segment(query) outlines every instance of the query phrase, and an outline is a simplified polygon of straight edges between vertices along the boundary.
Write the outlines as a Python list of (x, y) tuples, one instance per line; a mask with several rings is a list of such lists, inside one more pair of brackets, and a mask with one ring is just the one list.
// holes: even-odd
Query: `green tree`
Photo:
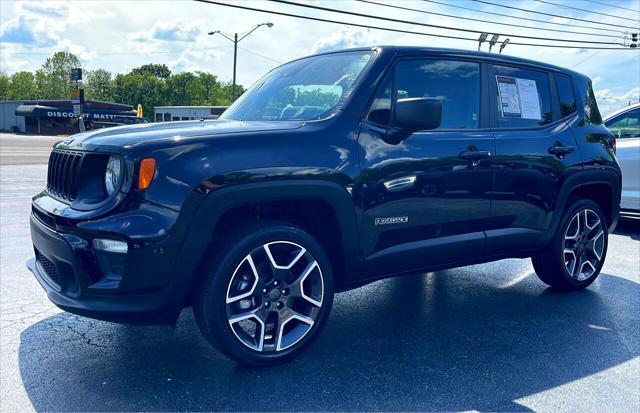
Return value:
[[(226, 83), (220, 82), (216, 76), (210, 73), (204, 72), (196, 72), (196, 77), (193, 88), (197, 93), (197, 99), (193, 104), (204, 105), (229, 105), (231, 102), (231, 83)], [(246, 90), (241, 85), (237, 85), (237, 91), (239, 97)]]
[(116, 102), (130, 104), (137, 108), (137, 104), (142, 104), (144, 116), (153, 121), (153, 107), (167, 104), (166, 95), (166, 86), (164, 82), (151, 74), (138, 74), (130, 73), (125, 75), (121, 74), (116, 75), (114, 81), (114, 99)]
[(172, 105), (193, 105), (198, 99), (196, 95), (198, 92), (198, 86), (196, 80), (196, 76), (190, 72), (182, 72), (171, 76), (167, 82), (168, 102)]
[[(223, 82), (221, 84), (220, 97), (221, 101), (220, 105), (230, 105), (234, 101), (231, 96), (232, 96), (232, 82)], [(236, 84), (236, 99), (242, 95), (246, 90), (242, 85)]]
[(10, 85), (10, 81), (9, 77), (6, 73), (2, 72), (0, 72), (0, 100), (5, 100), (9, 99), (8, 97)]
[(159, 79), (167, 81), (171, 75), (171, 71), (166, 64), (156, 64), (152, 63), (150, 64), (146, 64), (142, 66), (132, 69), (130, 73), (135, 74), (149, 74)]
[(85, 95), (87, 99), (110, 101), (114, 100), (114, 90), (113, 78), (112, 73), (104, 69), (97, 69), (87, 73), (85, 83), (84, 81)]
[(14, 100), (29, 99), (34, 99), (38, 96), (34, 74), (27, 71), (22, 71), (13, 74), (10, 79), (10, 85), (8, 93), (8, 99)]
[(70, 73), (72, 68), (76, 67), (80, 67), (80, 61), (76, 56), (68, 52), (60, 51), (55, 53), (45, 61), (41, 68), (36, 71), (35, 80), (39, 98), (50, 99), (65, 99), (69, 98), (71, 87)]

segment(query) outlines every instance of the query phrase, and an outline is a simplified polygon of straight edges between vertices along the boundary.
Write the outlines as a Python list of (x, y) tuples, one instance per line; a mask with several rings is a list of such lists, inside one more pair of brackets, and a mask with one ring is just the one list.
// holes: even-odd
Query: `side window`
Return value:
[(521, 127), (537, 127), (550, 123), (552, 119), (550, 92), (548, 73), (538, 71), (506, 66), (494, 66), (496, 87), (497, 93), (495, 97), (498, 123), (498, 127), (502, 128)]
[(393, 70), (390, 70), (383, 81), (371, 105), (367, 118), (370, 121), (382, 125), (389, 125), (390, 123), (391, 108), (392, 102), (392, 84)]
[(591, 82), (588, 82), (585, 100), (585, 106), (584, 108), (585, 112), (585, 116), (588, 122), (594, 124), (602, 124), (602, 119), (592, 87)]
[(480, 63), (457, 61), (421, 59), (400, 61), (396, 67), (397, 89), (397, 99), (424, 97), (440, 99), (442, 103), (442, 118), (440, 129), (473, 129), (479, 127), (480, 111)]
[(555, 80), (558, 92), (558, 96), (560, 104), (561, 113), (564, 118), (576, 112), (577, 107), (572, 85), (571, 79), (565, 76), (556, 75)]
[(640, 109), (636, 109), (617, 116), (614, 118), (606, 122), (608, 129), (616, 135), (619, 135), (620, 131), (623, 130), (629, 133), (625, 133), (624, 136), (632, 136), (634, 137), (640, 135)]

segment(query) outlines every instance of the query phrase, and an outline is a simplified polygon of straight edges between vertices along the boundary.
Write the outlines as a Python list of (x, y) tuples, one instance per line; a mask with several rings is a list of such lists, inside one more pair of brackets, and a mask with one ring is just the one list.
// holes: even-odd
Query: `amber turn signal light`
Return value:
[(155, 167), (156, 163), (154, 158), (144, 158), (140, 163), (138, 185), (138, 189), (143, 190), (147, 189), (150, 185), (154, 177), (155, 173)]

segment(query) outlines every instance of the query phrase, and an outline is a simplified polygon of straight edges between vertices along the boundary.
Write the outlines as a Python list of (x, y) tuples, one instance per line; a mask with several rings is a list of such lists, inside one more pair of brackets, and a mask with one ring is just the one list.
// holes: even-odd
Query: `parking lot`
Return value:
[(31, 197), (45, 186), (48, 147), (58, 139), (22, 136), (0, 135), (1, 372), (2, 411), (105, 411), (246, 410), (253, 411), (362, 410), (445, 411), (472, 410), (523, 411), (597, 411), (604, 406), (611, 411), (640, 411), (640, 222), (624, 220), (610, 238), (608, 260), (598, 280), (585, 291), (564, 294), (547, 288), (535, 277), (529, 260), (505, 260), (494, 263), (380, 281), (354, 291), (338, 294), (326, 330), (311, 348), (291, 363), (270, 369), (252, 369), (239, 366), (212, 349), (201, 336), (190, 311), (184, 311), (172, 336), (164, 328), (119, 325), (72, 316), (55, 308), (23, 263), (32, 255), (28, 223)]

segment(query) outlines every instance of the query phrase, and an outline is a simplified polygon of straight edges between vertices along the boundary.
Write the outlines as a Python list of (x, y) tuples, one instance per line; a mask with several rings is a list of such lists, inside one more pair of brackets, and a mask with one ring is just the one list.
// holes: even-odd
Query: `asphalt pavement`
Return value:
[(596, 411), (639, 412), (640, 408), (640, 227), (638, 221), (623, 221), (610, 240), (607, 262), (598, 280), (584, 292), (562, 293), (549, 289), (536, 278), (529, 259), (517, 259), (380, 281), (350, 292), (338, 294), (327, 327), (313, 346), (296, 360), (280, 367), (256, 369), (239, 366), (210, 347), (198, 331), (190, 310), (184, 311), (172, 336), (160, 327), (126, 326), (82, 318), (62, 312), (51, 304), (23, 263), (33, 254), (28, 227), (31, 197), (45, 185), (47, 150), (56, 139), (0, 135), (0, 345), (0, 411), (179, 411), (221, 410), (244, 411), (392, 410), (415, 411)]

